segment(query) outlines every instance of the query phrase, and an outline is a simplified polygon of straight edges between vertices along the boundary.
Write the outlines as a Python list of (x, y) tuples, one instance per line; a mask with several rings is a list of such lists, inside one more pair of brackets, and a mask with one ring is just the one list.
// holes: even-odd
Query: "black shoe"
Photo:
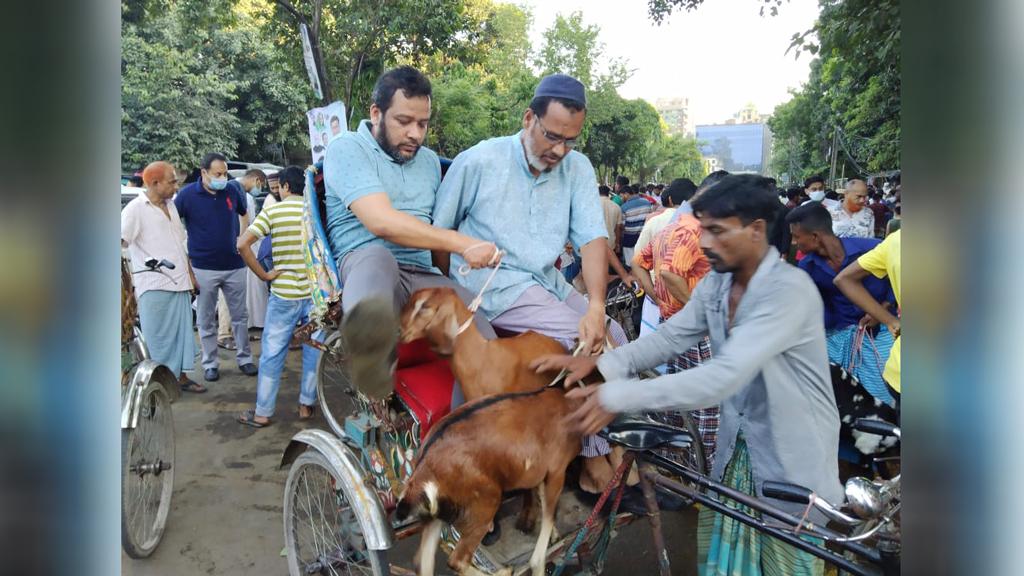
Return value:
[(397, 360), (398, 320), (391, 300), (384, 298), (371, 298), (359, 302), (344, 318), (341, 330), (351, 379), (359, 391), (371, 399), (385, 399), (393, 390), (393, 376)]
[(240, 371), (244, 374), (248, 376), (254, 376), (258, 374), (258, 370), (256, 366), (252, 363), (249, 363), (239, 366)]
[(499, 522), (495, 519), (493, 529), (485, 535), (481, 542), (484, 546), (490, 546), (499, 540), (501, 536), (501, 527)]
[(210, 382), (219, 380), (219, 370), (216, 368), (209, 368), (204, 371), (204, 379)]

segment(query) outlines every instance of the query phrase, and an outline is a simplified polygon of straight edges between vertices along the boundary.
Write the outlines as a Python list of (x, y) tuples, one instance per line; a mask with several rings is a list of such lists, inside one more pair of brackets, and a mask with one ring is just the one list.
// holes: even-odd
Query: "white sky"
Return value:
[(660, 97), (689, 97), (691, 114), (696, 124), (723, 123), (750, 101), (763, 114), (771, 113), (775, 106), (789, 99), (788, 88), (798, 88), (807, 78), (812, 55), (805, 53), (795, 60), (793, 52), (786, 54), (792, 34), (810, 29), (818, 13), (817, 0), (790, 0), (780, 7), (778, 16), (758, 16), (762, 0), (706, 0), (695, 12), (677, 11), (658, 27), (647, 17), (647, 0), (520, 0), (532, 10), (534, 19), (531, 39), (535, 49), (540, 49), (543, 31), (553, 23), (557, 14), (569, 15), (573, 11), (582, 11), (584, 24), (595, 24), (601, 27), (606, 56), (626, 58), (635, 74), (618, 90), (624, 98), (645, 98), (652, 103)]

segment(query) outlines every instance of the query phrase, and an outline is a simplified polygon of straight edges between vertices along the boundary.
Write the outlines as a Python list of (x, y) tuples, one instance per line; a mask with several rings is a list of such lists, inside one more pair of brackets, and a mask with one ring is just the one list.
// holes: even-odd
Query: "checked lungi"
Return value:
[[(717, 441), (717, 434), (719, 426), (719, 407), (712, 407), (703, 409), (689, 411), (689, 415), (696, 425), (704, 451), (706, 467), (705, 473), (709, 474), (713, 465)], [(709, 338), (705, 336), (695, 345), (685, 352), (668, 362), (668, 373), (670, 374), (696, 367), (712, 358)], [(658, 420), (681, 427), (683, 423), (679, 413), (668, 412), (658, 415)]]

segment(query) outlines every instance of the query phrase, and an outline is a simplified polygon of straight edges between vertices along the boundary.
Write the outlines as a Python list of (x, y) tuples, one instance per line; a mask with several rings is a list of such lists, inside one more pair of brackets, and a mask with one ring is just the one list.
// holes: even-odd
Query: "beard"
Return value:
[(550, 172), (557, 164), (557, 162), (550, 164), (540, 158), (541, 157), (535, 153), (532, 140), (528, 135), (524, 133), (522, 138), (525, 154), (529, 165), (536, 170), (540, 172)]
[(725, 263), (718, 254), (705, 248), (703, 251), (706, 258), (714, 271), (721, 273), (727, 273), (734, 272), (738, 267), (731, 265)]
[(403, 164), (413, 159), (417, 154), (421, 144), (412, 141), (401, 143), (408, 145), (415, 145), (415, 150), (410, 154), (406, 155), (400, 150), (399, 146), (391, 145), (388, 138), (386, 123), (383, 118), (379, 124), (375, 138), (380, 147), (398, 164)]

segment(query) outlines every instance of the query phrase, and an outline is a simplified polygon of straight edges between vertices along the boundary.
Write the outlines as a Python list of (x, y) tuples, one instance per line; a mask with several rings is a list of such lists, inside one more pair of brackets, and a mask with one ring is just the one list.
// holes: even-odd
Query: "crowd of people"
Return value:
[[(397, 355), (398, 313), (419, 288), (449, 286), (469, 305), (477, 297), (473, 322), (485, 337), (531, 330), (560, 341), (567, 353), (535, 359), (535, 369), (567, 369), (567, 385), (596, 370), (607, 383), (566, 393), (581, 403), (573, 418), (583, 433), (581, 489), (598, 492), (612, 476), (617, 456), (596, 433), (622, 412), (655, 412), (671, 420), (687, 410), (697, 422), (711, 474), (731, 487), (759, 496), (765, 479), (798, 483), (835, 503), (842, 500), (837, 461), (841, 424), (829, 366), (844, 366), (876, 397), (899, 408), (899, 183), (880, 190), (860, 179), (849, 179), (841, 195), (827, 190), (820, 176), (783, 192), (771, 178), (717, 171), (697, 184), (685, 178), (641, 187), (620, 174), (611, 187), (599, 185), (591, 162), (575, 149), (588, 111), (585, 89), (577, 79), (557, 73), (541, 79), (517, 133), (483, 141), (459, 154), (443, 176), (437, 155), (423, 145), (431, 114), (431, 84), (418, 70), (405, 66), (385, 72), (374, 87), (369, 117), (329, 142), (325, 150), (326, 230), (344, 287), (342, 332), (353, 382), (371, 397), (390, 389)], [(146, 258), (168, 258), (177, 268), (136, 283), (142, 328), (155, 358), (180, 376), (183, 391), (204, 392), (206, 387), (186, 377), (195, 359), (190, 292), (194, 292), (205, 382), (219, 379), (217, 318), (231, 325), (237, 365), (244, 375), (258, 375), (255, 407), (237, 416), (240, 423), (259, 429), (272, 423), (282, 369), (294, 327), (308, 316), (312, 289), (300, 248), (304, 172), (293, 165), (276, 174), (273, 198), (256, 217), (251, 192), (269, 185), (267, 177), (254, 170), (239, 181), (228, 181), (226, 158), (213, 152), (202, 158), (198, 180), (178, 190), (174, 167), (155, 161), (141, 174), (145, 191), (122, 212), (122, 239), (137, 269)], [(787, 567), (783, 573), (822, 573), (821, 561), (704, 509), (699, 520), (699, 563), (710, 570), (737, 571), (765, 564)], [(644, 287), (648, 321), (632, 343), (619, 323), (606, 319), (605, 299), (609, 276)], [(299, 409), (301, 419), (315, 415), (315, 348), (303, 349)], [(260, 311), (263, 334), (258, 368), (254, 365), (247, 334), (253, 310)], [(849, 363), (867, 334), (883, 361)], [(640, 382), (637, 373), (661, 365), (664, 375)], [(464, 402), (456, 385), (451, 406)], [(218, 294), (223, 294), (226, 310), (217, 311)]]

